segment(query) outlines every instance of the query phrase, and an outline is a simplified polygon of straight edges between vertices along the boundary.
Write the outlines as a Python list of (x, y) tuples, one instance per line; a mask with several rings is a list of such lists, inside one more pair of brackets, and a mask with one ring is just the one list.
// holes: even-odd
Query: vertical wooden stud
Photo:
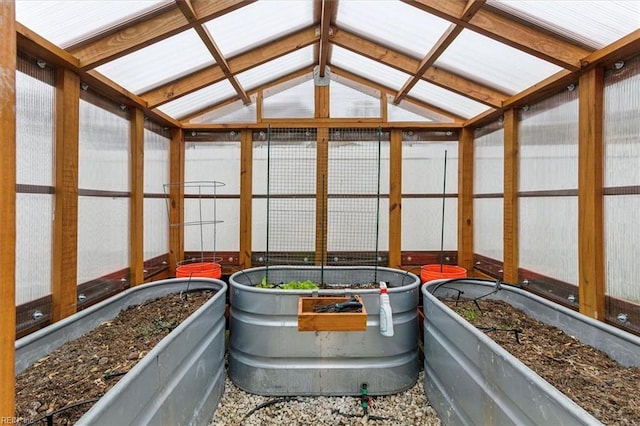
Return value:
[(388, 121), (388, 106), (387, 95), (385, 92), (381, 92), (380, 95), (381, 118), (382, 123), (387, 123)]
[(256, 122), (260, 124), (263, 120), (263, 104), (264, 98), (263, 91), (259, 91), (257, 94), (256, 103)]
[(15, 259), (16, 225), (15, 201), (16, 195), (16, 90), (15, 79), (17, 54), (16, 49), (15, 2), (2, 0), (0, 4), (0, 267), (2, 271), (2, 278), (0, 282), (0, 359), (0, 418), (13, 419), (15, 404), (15, 386), (14, 369), (15, 355), (14, 344), (16, 325), (15, 288)]
[(80, 88), (80, 80), (78, 75), (66, 69), (59, 69), (57, 73), (56, 93), (55, 142), (55, 203), (53, 253), (52, 266), (52, 313), (53, 321), (57, 321), (75, 313), (77, 306), (77, 253), (78, 219), (79, 108)]
[(402, 214), (401, 206), (402, 202), (402, 130), (398, 129), (391, 129), (390, 142), (389, 201), (389, 267), (400, 269), (402, 262), (401, 254)]
[(519, 220), (518, 200), (519, 180), (519, 151), (518, 128), (518, 119), (515, 109), (509, 109), (504, 112), (504, 176), (503, 249), (504, 253), (503, 276), (504, 281), (510, 283), (517, 283), (519, 280), (518, 272), (519, 264), (519, 230), (518, 226)]
[(330, 114), (330, 85), (323, 86), (319, 86), (315, 86), (315, 118), (328, 118)]
[(144, 170), (144, 114), (138, 107), (132, 110), (130, 119), (131, 123), (131, 132), (130, 136), (131, 150), (131, 172), (130, 227), (130, 285), (133, 286), (144, 283)]
[(596, 67), (587, 71), (579, 77), (579, 126), (578, 171), (578, 238), (579, 262), (579, 308), (581, 313), (600, 320), (605, 320), (604, 234), (603, 215), (603, 110), (603, 68)]
[(327, 250), (328, 198), (328, 149), (329, 129), (325, 127), (317, 128), (317, 143), (316, 152), (317, 158), (316, 169), (317, 173), (316, 184), (316, 216), (315, 261), (317, 265), (326, 264)]
[(169, 206), (169, 221), (170, 231), (169, 235), (170, 253), (170, 274), (175, 275), (178, 262), (182, 261), (184, 257), (184, 227), (182, 226), (184, 222), (184, 167), (185, 147), (183, 133), (181, 129), (175, 128), (172, 132), (170, 146), (170, 181)]
[(239, 258), (239, 265), (241, 269), (251, 268), (252, 263), (252, 201), (253, 195), (252, 182), (253, 160), (253, 144), (252, 131), (249, 129), (243, 129), (241, 135), (241, 145), (240, 196), (240, 219)]
[(465, 268), (470, 274), (473, 270), (473, 190), (474, 158), (474, 130), (470, 128), (466, 127), (461, 130), (459, 142), (458, 185), (458, 265)]

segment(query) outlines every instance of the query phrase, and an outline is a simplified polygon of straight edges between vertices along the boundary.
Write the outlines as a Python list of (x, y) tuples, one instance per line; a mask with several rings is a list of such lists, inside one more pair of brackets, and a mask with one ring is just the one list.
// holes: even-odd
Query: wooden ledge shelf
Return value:
[(357, 300), (362, 304), (362, 312), (314, 312), (314, 307), (319, 306), (325, 306), (336, 303), (344, 303), (349, 301), (351, 297), (300, 297), (298, 308), (298, 331), (366, 331), (367, 325), (367, 314), (366, 309), (360, 298), (356, 296)]

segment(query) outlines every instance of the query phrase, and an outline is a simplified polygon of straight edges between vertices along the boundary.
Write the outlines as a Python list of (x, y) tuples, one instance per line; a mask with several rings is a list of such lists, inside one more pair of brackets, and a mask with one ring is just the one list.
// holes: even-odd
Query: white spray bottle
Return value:
[(380, 310), (379, 315), (380, 329), (380, 333), (384, 336), (388, 336), (390, 337), (394, 335), (393, 322), (392, 311), (389, 299), (389, 295), (387, 293), (387, 287), (385, 282), (380, 282)]

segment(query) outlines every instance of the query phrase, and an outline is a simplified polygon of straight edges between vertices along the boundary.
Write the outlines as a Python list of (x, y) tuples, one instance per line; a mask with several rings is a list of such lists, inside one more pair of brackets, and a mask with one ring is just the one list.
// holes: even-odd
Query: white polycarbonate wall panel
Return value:
[(189, 72), (215, 63), (215, 61), (202, 41), (194, 30), (188, 30), (127, 55), (109, 62), (97, 68), (98, 71), (130, 91), (137, 94), (169, 81), (176, 79)]
[(477, 131), (474, 142), (474, 194), (503, 194), (504, 146), (504, 130), (500, 128), (484, 135), (481, 135)]
[(602, 1), (559, 1), (537, 0), (533, 1), (509, 0), (489, 0), (487, 3), (541, 27), (569, 38), (596, 48), (600, 48), (624, 36), (640, 27), (640, 2), (629, 0), (616, 1), (612, 0)]
[[(609, 195), (604, 196), (604, 212), (606, 293), (612, 296), (635, 302), (640, 304), (640, 289), (637, 278), (640, 274), (639, 258), (640, 224), (638, 220), (640, 208), (640, 195), (637, 190), (640, 186), (640, 57), (626, 61), (625, 67), (620, 70), (610, 70), (605, 75), (604, 98), (604, 128), (605, 159), (604, 181)], [(628, 190), (636, 187), (635, 193)], [(617, 311), (609, 314), (617, 315)]]
[(578, 197), (519, 197), (519, 253), (520, 267), (555, 279), (577, 285), (578, 281), (578, 228)]
[[(401, 101), (399, 106), (393, 105), (392, 100), (387, 102), (387, 120), (390, 122), (409, 121), (422, 122), (430, 122), (435, 120), (431, 117), (429, 117), (429, 111), (426, 110), (413, 105), (407, 102)], [(445, 121), (453, 121), (449, 119), (444, 120)]]
[(402, 251), (435, 251), (441, 249), (441, 240), (443, 236), (442, 250), (457, 250), (457, 209), (458, 203), (456, 198), (450, 198), (445, 200), (445, 212), (444, 229), (442, 218), (442, 200), (435, 198), (420, 199), (416, 198), (403, 198), (402, 205)]
[(359, 35), (412, 56), (421, 59), (439, 39), (449, 26), (449, 22), (419, 10), (414, 7), (398, 1), (375, 1), (371, 2), (355, 1), (344, 1), (338, 3), (337, 19), (336, 23), (340, 28)]
[(24, 184), (53, 186), (54, 133), (54, 103), (55, 87), (21, 72), (16, 72), (16, 173), (17, 183)]
[(84, 196), (78, 198), (78, 268), (77, 272), (78, 284), (86, 282), (128, 267), (130, 250), (129, 239), (130, 232), (129, 219), (129, 198), (113, 197), (92, 197)]
[(413, 88), (409, 94), (413, 97), (426, 103), (442, 109), (458, 116), (465, 118), (469, 118), (486, 111), (489, 107), (464, 96), (460, 95), (425, 81), (421, 80)]
[(331, 63), (335, 66), (370, 80), (384, 86), (398, 91), (408, 79), (409, 75), (376, 61), (370, 59), (334, 45), (332, 51)]
[(31, 194), (17, 193), (16, 198), (16, 268), (15, 272), (16, 288), (16, 306), (51, 294), (53, 215), (53, 196), (49, 194)]
[[(254, 199), (252, 203), (252, 216), (251, 220), (252, 226), (252, 251), (257, 252), (262, 252), (266, 251), (267, 245), (266, 231), (267, 215), (267, 200), (263, 198)], [(257, 261), (263, 262), (265, 258), (256, 258)]]
[(167, 2), (163, 0), (128, 0), (125, 8), (122, 1), (72, 1), (64, 0), (60, 1), (48, 0), (17, 0), (16, 5), (16, 19), (21, 23), (58, 46), (63, 47), (75, 41), (100, 32), (120, 22), (141, 14)]
[(188, 115), (218, 103), (232, 97), (237, 94), (227, 79), (196, 91), (190, 94), (183, 96), (176, 100), (167, 103), (158, 107), (159, 110), (175, 118), (180, 119)]
[(245, 6), (206, 23), (205, 26), (210, 32), (224, 56), (231, 57), (284, 35), (309, 26), (313, 24), (313, 2), (309, 0), (270, 0), (268, 1), (259, 1)]
[[(457, 250), (457, 198), (442, 197), (444, 191), (448, 194), (457, 194), (458, 141), (445, 142), (411, 141), (404, 140), (402, 150), (403, 154), (402, 177), (402, 250), (439, 250), (441, 246), (441, 238), (444, 234), (444, 250)], [(446, 179), (444, 160), (445, 150), (447, 154)]]
[(170, 182), (169, 172), (170, 164), (170, 139), (150, 130), (144, 129), (144, 194), (165, 194), (164, 185)]
[(192, 123), (255, 123), (257, 120), (256, 95), (250, 96), (251, 104), (245, 106), (242, 100), (238, 100), (236, 101), (204, 113), (189, 120)]
[(215, 221), (219, 223), (208, 223), (185, 226), (184, 231), (184, 251), (239, 251), (239, 200), (235, 199), (211, 199), (199, 199), (187, 198), (185, 202), (184, 218), (186, 223), (191, 223), (203, 221)]
[(80, 100), (79, 122), (79, 188), (86, 189), (121, 191), (129, 191), (130, 185), (130, 122), (123, 118), (84, 100)]
[(504, 257), (503, 242), (503, 197), (498, 198), (478, 198), (474, 199), (474, 252), (481, 255), (498, 261), (502, 261)]
[(295, 51), (238, 74), (237, 77), (238, 81), (245, 89), (249, 90), (290, 73), (301, 69), (312, 64), (314, 60), (313, 55), (313, 46), (309, 46)]
[(263, 106), (262, 115), (266, 118), (309, 118), (314, 117), (314, 111), (315, 107), (314, 94), (315, 86), (313, 80), (308, 80), (304, 82), (270, 96), (263, 99)]
[(330, 117), (334, 118), (357, 117), (372, 117), (379, 118), (381, 113), (380, 110), (381, 102), (379, 97), (374, 97), (342, 84), (336, 81), (332, 81), (330, 85)]
[(604, 120), (603, 131), (606, 151), (604, 175), (604, 187), (612, 187), (640, 185), (640, 56), (626, 62), (625, 67), (618, 71), (611, 70), (606, 73), (604, 92)]
[[(504, 132), (502, 128), (492, 131), (480, 129), (476, 133), (474, 144), (474, 194), (494, 194), (495, 198), (474, 198), (474, 252), (499, 261), (503, 261), (503, 215), (504, 147)], [(498, 127), (495, 123), (491, 127)]]
[(571, 91), (566, 90), (561, 93), (531, 106), (528, 111), (522, 111), (519, 124), (520, 161), (519, 186), (519, 191), (540, 191), (570, 189), (576, 189), (578, 181), (578, 103), (577, 90)]
[[(577, 190), (578, 170), (578, 110), (577, 91), (565, 91), (531, 106), (528, 111), (522, 111), (519, 126), (520, 159), (519, 192), (536, 191)], [(519, 255), (520, 267), (537, 273), (577, 285), (578, 248), (577, 243), (577, 196), (561, 197), (551, 192), (548, 197), (540, 194), (531, 197), (519, 196)]]
[[(239, 195), (240, 191), (240, 142), (186, 142), (185, 151), (185, 182), (193, 182), (204, 181), (208, 182), (215, 181), (224, 184), (215, 188), (215, 194), (228, 194)], [(213, 190), (206, 193), (212, 194)], [(195, 190), (189, 193), (195, 193)]]
[(169, 253), (169, 226), (167, 200), (160, 198), (144, 198), (144, 225), (143, 229), (144, 237), (144, 241), (143, 245), (144, 249), (144, 261)]
[(435, 65), (507, 93), (512, 94), (519, 92), (535, 84), (549, 76), (561, 70), (559, 67), (484, 36), (469, 30), (464, 30), (438, 59)]

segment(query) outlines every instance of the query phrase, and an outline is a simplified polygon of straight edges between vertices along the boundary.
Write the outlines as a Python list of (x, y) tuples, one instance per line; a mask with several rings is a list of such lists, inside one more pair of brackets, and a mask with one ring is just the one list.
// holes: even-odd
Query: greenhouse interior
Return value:
[[(0, 283), (0, 424), (361, 424), (363, 416), (372, 424), (635, 424), (640, 422), (637, 384), (640, 379), (640, 130), (640, 1), (459, 0), (0, 0), (0, 262), (4, 276)], [(526, 363), (533, 357), (583, 369), (571, 374), (585, 380), (612, 372), (592, 373), (593, 362), (556, 352), (582, 341), (616, 360), (636, 385), (614, 385), (625, 394), (614, 402), (617, 411), (605, 415), (604, 401), (583, 405), (580, 398), (589, 385), (564, 389)], [(517, 359), (496, 343), (503, 334), (521, 347), (534, 340), (521, 323), (476, 329), (465, 322), (501, 309), (487, 304), (501, 301), (560, 329), (572, 339)], [(161, 306), (152, 331), (144, 331), (146, 349), (124, 342), (125, 361), (112, 361), (111, 344), (126, 338), (95, 327), (115, 327), (116, 317), (172, 295), (178, 298)], [(104, 339), (86, 355), (73, 348), (71, 374), (59, 367), (56, 352), (96, 328)], [(352, 406), (307, 409), (294, 421), (277, 410), (295, 403), (316, 404), (319, 398), (352, 397)], [(87, 376), (97, 372), (77, 398), (66, 393), (80, 384), (55, 382), (63, 376)], [(233, 387), (252, 398), (243, 411), (233, 407), (226, 395)], [(505, 365), (510, 357), (527, 376), (519, 380)], [(389, 402), (410, 392), (417, 407)], [(460, 299), (473, 302), (452, 320)], [(159, 330), (166, 332), (155, 348), (148, 340)], [(88, 409), (72, 418), (66, 414), (84, 403)], [(274, 417), (272, 423), (257, 418), (262, 412)], [(189, 314), (186, 305), (205, 297)], [(498, 351), (487, 356), (480, 346)]]

